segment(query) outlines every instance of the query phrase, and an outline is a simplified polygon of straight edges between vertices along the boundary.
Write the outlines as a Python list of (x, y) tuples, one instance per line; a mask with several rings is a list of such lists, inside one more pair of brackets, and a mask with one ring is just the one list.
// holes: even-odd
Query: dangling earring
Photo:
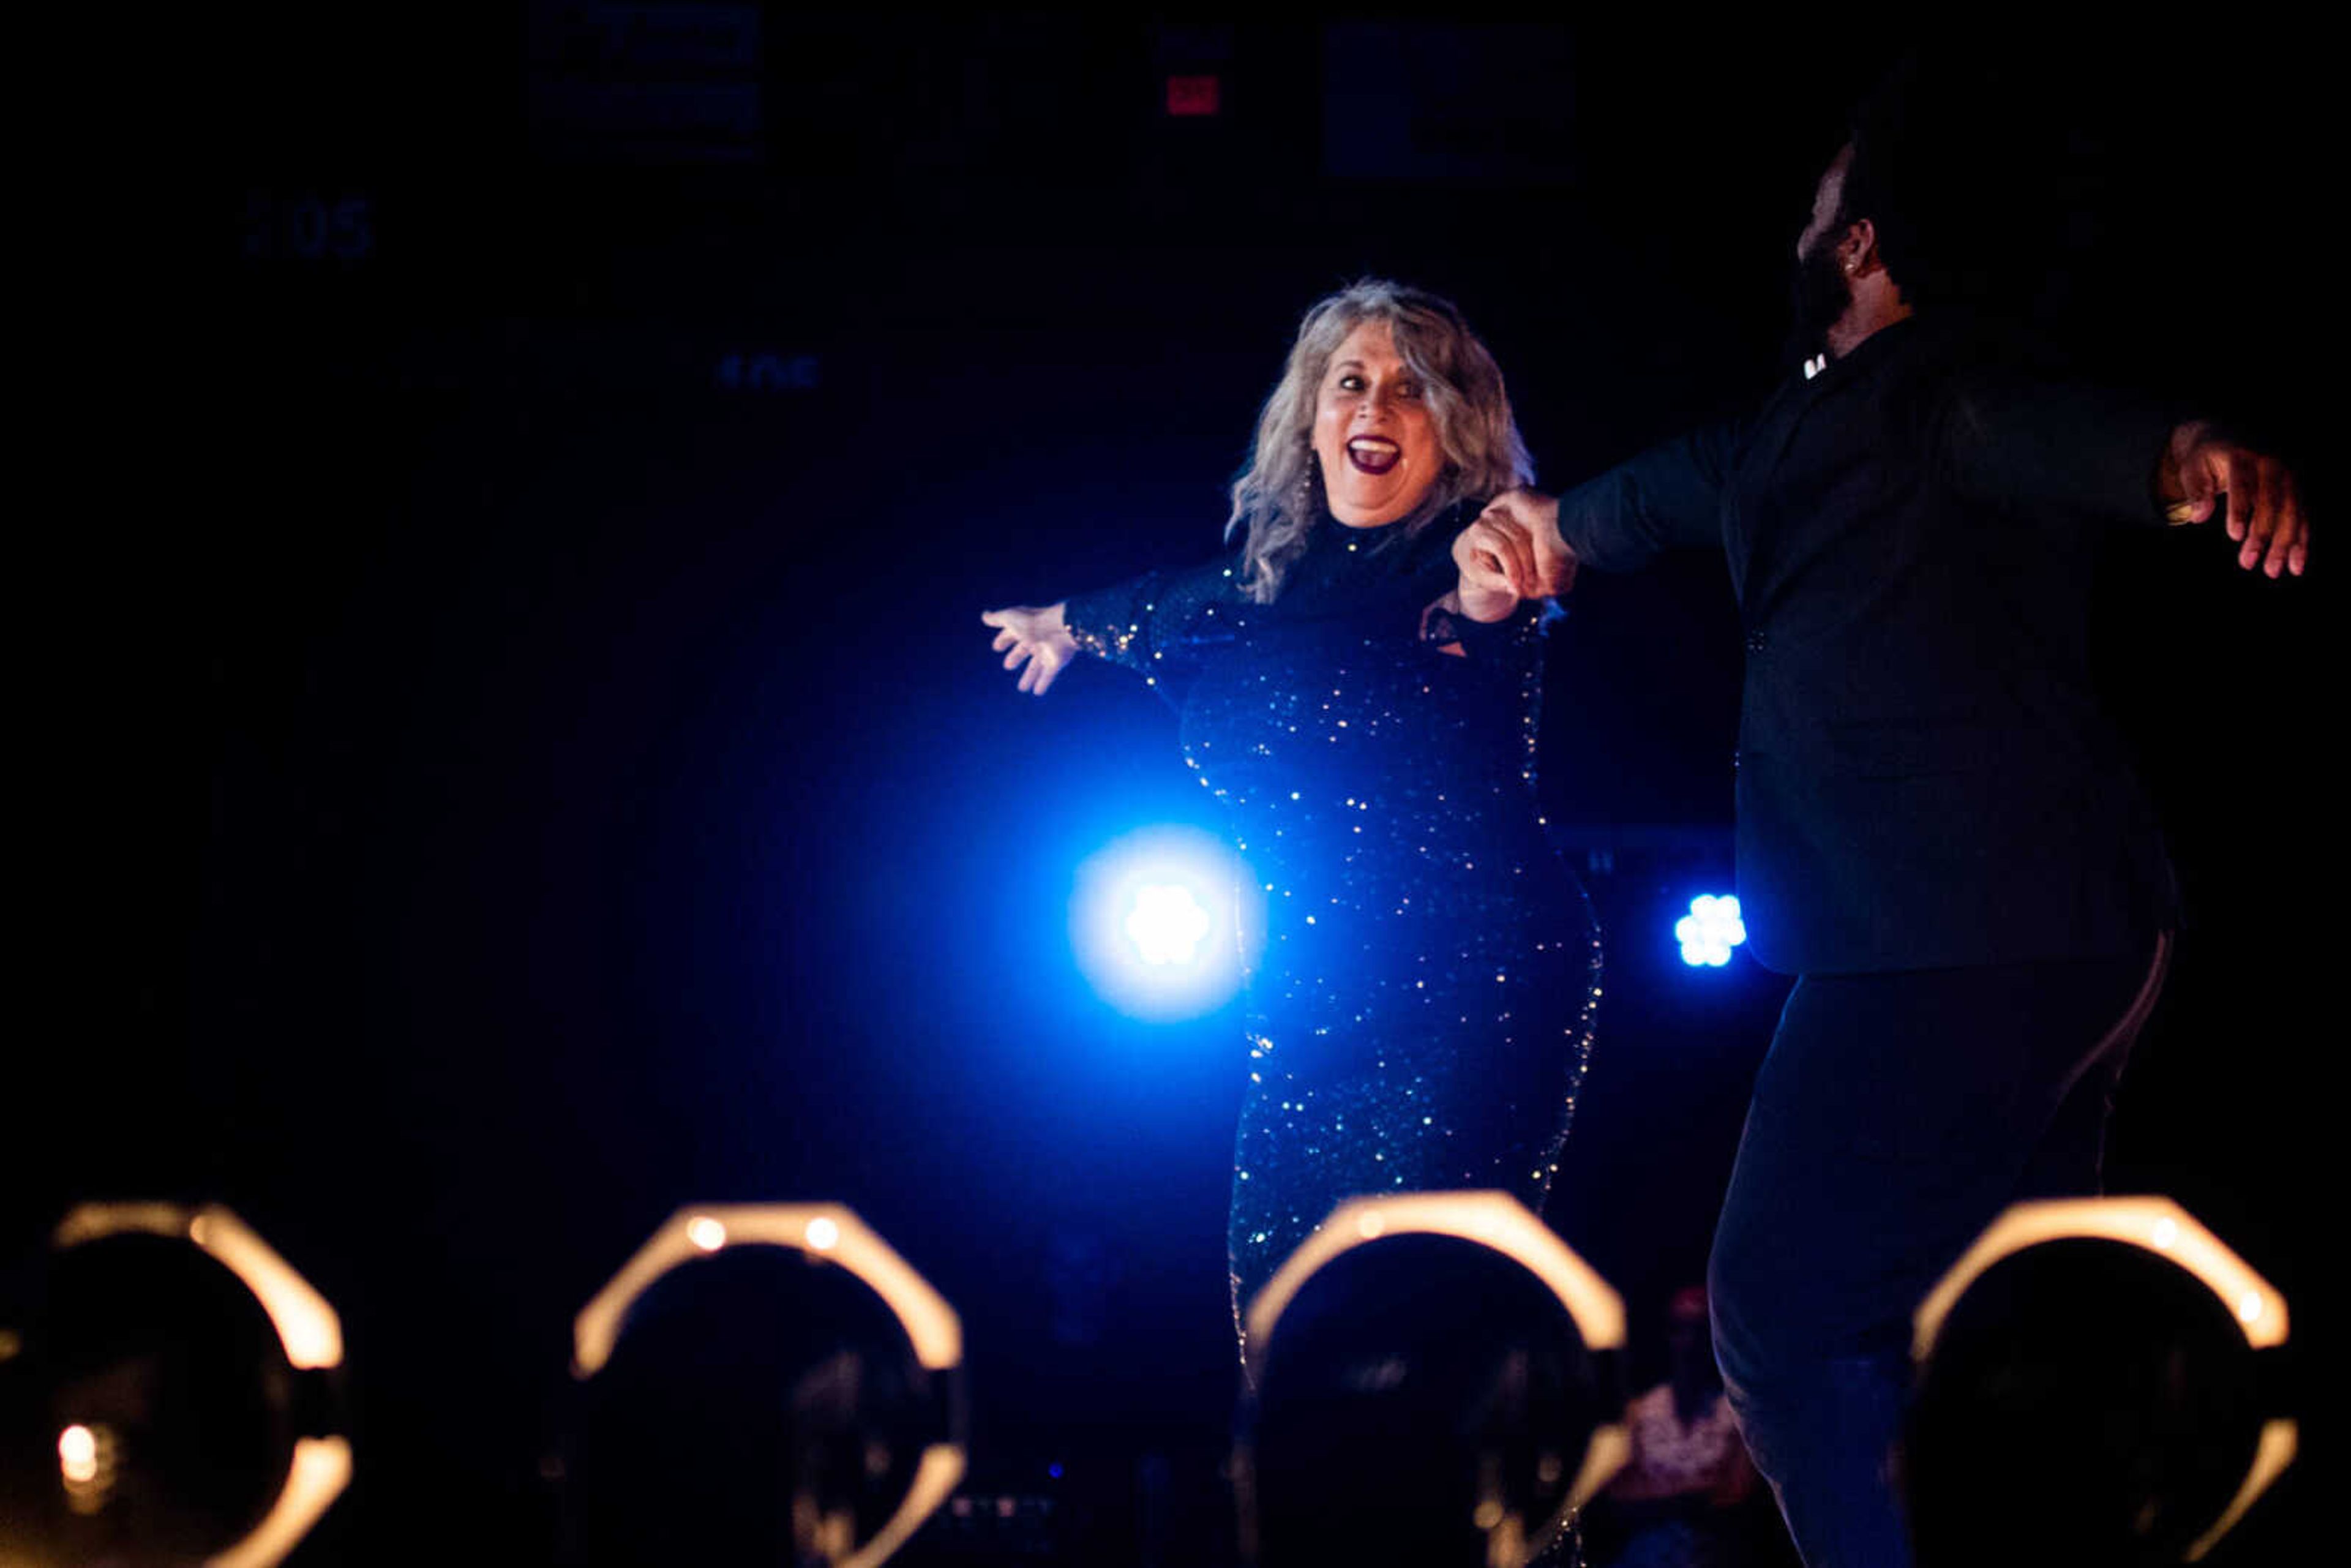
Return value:
[(1297, 488), (1297, 504), (1296, 516), (1303, 522), (1310, 522), (1317, 517), (1317, 494), (1321, 479), (1319, 455), (1309, 444), (1306, 457)]

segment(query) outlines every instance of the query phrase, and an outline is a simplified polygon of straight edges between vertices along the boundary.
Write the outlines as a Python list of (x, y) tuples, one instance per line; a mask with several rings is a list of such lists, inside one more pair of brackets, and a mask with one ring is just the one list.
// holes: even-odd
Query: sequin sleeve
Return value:
[(1238, 564), (1229, 558), (1186, 570), (1155, 570), (1110, 587), (1070, 596), (1064, 602), (1064, 622), (1078, 648), (1143, 674), (1151, 681), (1190, 674), (1206, 645), (1229, 639), (1229, 614), (1244, 603), (1238, 587)]

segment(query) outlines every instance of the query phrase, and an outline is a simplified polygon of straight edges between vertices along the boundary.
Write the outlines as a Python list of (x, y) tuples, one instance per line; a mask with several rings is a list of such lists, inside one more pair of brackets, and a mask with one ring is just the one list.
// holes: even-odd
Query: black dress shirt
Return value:
[(1876, 332), (1813, 379), (1786, 384), (1754, 418), (1669, 442), (1562, 497), (1560, 528), (1584, 564), (1607, 571), (1638, 567), (1668, 544), (1715, 544), (1725, 549), (1746, 632), (1747, 657), (1738, 766), (1738, 881), (1754, 952), (1767, 966), (1790, 973), (1865, 972), (2107, 955), (2131, 950), (2177, 921), (2174, 885), (2152, 810), (2093, 694), (2086, 622), (2097, 534), (2112, 525), (2161, 525), (2152, 483), (2172, 418), (2151, 405), (2050, 379), (1965, 325), (1916, 317)]

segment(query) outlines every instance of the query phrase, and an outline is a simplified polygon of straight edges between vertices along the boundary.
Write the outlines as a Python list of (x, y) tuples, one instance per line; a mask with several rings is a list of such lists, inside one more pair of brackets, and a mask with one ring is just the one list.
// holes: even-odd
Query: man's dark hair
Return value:
[(2025, 241), (2032, 225), (2015, 203), (2041, 160), (2032, 122), (2015, 110), (2021, 83), (2008, 79), (2016, 73), (1995, 59), (1953, 45), (1928, 55), (1914, 49), (1889, 69), (1853, 110), (1847, 126), (1854, 154), (1844, 179), (1836, 230), (1865, 217), (1875, 225), (1879, 254), (1907, 302), (1919, 308), (1997, 305), (2002, 287), (2019, 283), (2022, 256), (2004, 266), (2003, 251)]
[(1875, 225), (1879, 252), (1890, 274), (1913, 303), (1928, 280), (1916, 212), (1922, 194), (1917, 137), (1911, 99), (1918, 74), (1916, 55), (1905, 58), (1855, 106), (1847, 126), (1853, 154), (1844, 177), (1841, 202), (1832, 232), (1841, 232), (1851, 224), (1866, 217)]

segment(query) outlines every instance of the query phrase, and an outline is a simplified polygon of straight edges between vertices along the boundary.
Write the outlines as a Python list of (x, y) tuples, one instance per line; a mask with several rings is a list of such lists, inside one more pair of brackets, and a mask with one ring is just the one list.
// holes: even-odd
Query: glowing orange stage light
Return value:
[(2282, 1296), (2246, 1262), (2178, 1205), (2160, 1196), (2050, 1200), (2021, 1203), (2007, 1209), (1959, 1260), (1924, 1301), (1914, 1317), (1914, 1358), (1924, 1359), (1954, 1303), (1969, 1286), (1997, 1262), (2029, 1247), (2061, 1239), (2104, 1239), (2138, 1246), (2164, 1254), (2213, 1291), (2245, 1327), (2248, 1344), (2258, 1349), (2284, 1343), (2288, 1333), (2287, 1307)]
[(924, 1367), (940, 1371), (960, 1364), (962, 1347), (960, 1321), (952, 1309), (924, 1279), (845, 1205), (771, 1205), (702, 1206), (680, 1211), (656, 1231), (575, 1319), (574, 1375), (590, 1377), (608, 1362), (627, 1310), (654, 1281), (683, 1261), (730, 1246), (758, 1244), (820, 1253), (872, 1287), (897, 1317)]
[(84, 1204), (71, 1212), (58, 1227), (53, 1240), (61, 1249), (117, 1234), (134, 1232), (189, 1239), (230, 1270), (251, 1291), (277, 1331), (289, 1363), (299, 1369), (325, 1369), (340, 1365), (344, 1355), (340, 1318), (324, 1298), (234, 1213), (217, 1205), (193, 1209), (164, 1203)]
[(98, 1443), (95, 1436), (88, 1426), (74, 1423), (61, 1432), (57, 1445), (61, 1474), (68, 1484), (82, 1484), (94, 1480), (98, 1473)]

